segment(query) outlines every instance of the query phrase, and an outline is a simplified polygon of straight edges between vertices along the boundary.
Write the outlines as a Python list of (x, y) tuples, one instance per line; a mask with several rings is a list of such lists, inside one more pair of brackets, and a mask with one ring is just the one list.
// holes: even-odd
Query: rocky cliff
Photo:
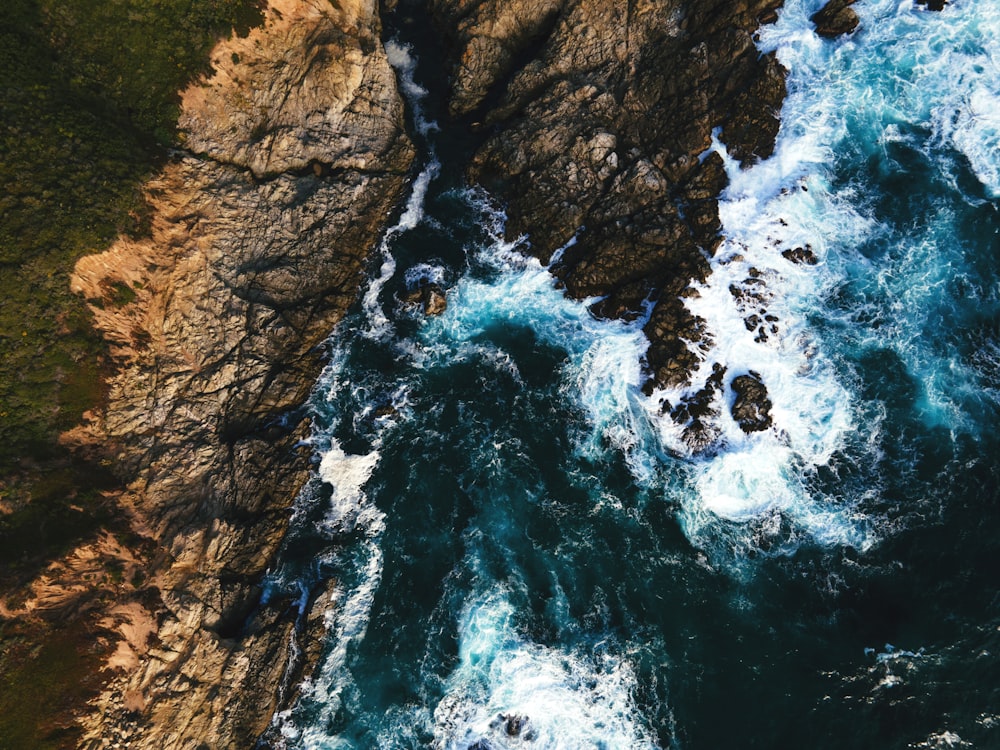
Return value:
[(760, 56), (752, 38), (760, 23), (775, 21), (780, 0), (619, 0), (474, 1), (428, 0), (439, 27), (450, 41), (453, 70), (451, 112), (489, 134), (470, 165), (469, 176), (494, 191), (508, 206), (512, 234), (529, 233), (533, 252), (545, 262), (572, 240), (553, 267), (573, 297), (602, 297), (594, 309), (600, 316), (636, 316), (648, 301), (653, 307), (645, 330), (650, 341), (647, 362), (651, 385), (677, 384), (686, 381), (694, 358), (683, 341), (699, 339), (698, 324), (680, 302), (688, 283), (707, 274), (706, 255), (717, 247), (720, 226), (716, 198), (727, 181), (718, 155), (702, 158), (716, 128), (731, 154), (746, 164), (771, 154), (785, 89), (783, 71), (773, 55)]
[(146, 189), (154, 211), (151, 237), (140, 241), (121, 239), (106, 252), (79, 261), (72, 286), (90, 301), (98, 327), (111, 344), (115, 365), (107, 406), (65, 439), (83, 450), (102, 450), (128, 484), (118, 502), (145, 550), (144, 570), (105, 621), (122, 636), (110, 665), (115, 675), (85, 723), (85, 747), (178, 748), (245, 748), (266, 727), (295, 668), (290, 636), (296, 617), (286, 601), (260, 606), (260, 582), (284, 535), (290, 504), (309, 473), (309, 455), (297, 445), (309, 427), (293, 412), (304, 402), (321, 366), (321, 344), (356, 296), (367, 256), (402, 194), (414, 153), (403, 127), (403, 106), (381, 43), (376, 0), (269, 0), (264, 26), (220, 44), (213, 53), (213, 74), (184, 91), (180, 124), (185, 147)]

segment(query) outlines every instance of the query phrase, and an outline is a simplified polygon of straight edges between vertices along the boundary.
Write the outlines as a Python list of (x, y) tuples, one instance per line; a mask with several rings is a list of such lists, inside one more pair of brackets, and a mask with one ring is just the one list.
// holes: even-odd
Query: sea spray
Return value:
[(462, 614), (459, 629), (459, 666), (446, 682), (446, 694), (434, 711), (436, 748), (443, 750), (465, 750), (479, 742), (499, 750), (523, 747), (527, 743), (540, 750), (568, 750), (576, 748), (605, 748), (609, 750), (651, 750), (658, 746), (642, 724), (632, 698), (637, 683), (628, 664), (598, 646), (589, 654), (562, 652), (527, 642), (516, 631), (517, 614), (501, 591), (492, 591), (469, 603)]

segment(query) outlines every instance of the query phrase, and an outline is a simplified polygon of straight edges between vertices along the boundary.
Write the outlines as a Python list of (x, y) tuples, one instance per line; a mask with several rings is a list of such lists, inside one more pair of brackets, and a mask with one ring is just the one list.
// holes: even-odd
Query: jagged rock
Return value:
[(721, 390), (726, 368), (715, 362), (709, 376), (702, 388), (673, 407), (668, 403), (664, 405), (664, 410), (669, 412), (675, 423), (683, 426), (682, 438), (692, 451), (697, 452), (702, 451), (714, 444), (719, 432), (709, 419), (719, 414), (715, 405), (717, 397)]
[(752, 371), (748, 374), (737, 376), (732, 380), (731, 387), (735, 394), (735, 399), (731, 409), (731, 414), (742, 430), (747, 433), (765, 430), (771, 426), (772, 422), (770, 411), (772, 405), (767, 390), (758, 373)]
[[(259, 607), (261, 577), (273, 560), (286, 529), (290, 504), (309, 475), (309, 453), (299, 443), (309, 433), (306, 421), (285, 418), (305, 400), (322, 365), (317, 348), (356, 297), (366, 260), (404, 188), (414, 151), (403, 130), (403, 106), (379, 38), (380, 23), (375, 0), (269, 0), (264, 27), (221, 43), (213, 52), (214, 74), (183, 92), (180, 122), (187, 147), (146, 188), (154, 213), (149, 239), (120, 239), (109, 251), (79, 261), (72, 287), (92, 301), (96, 326), (110, 343), (117, 370), (109, 379), (107, 406), (68, 439), (105, 446), (129, 489), (121, 500), (122, 512), (155, 550), (142, 606), (158, 627), (149, 644), (131, 644), (135, 663), (117, 674), (83, 722), (83, 748), (106, 747), (109, 737), (132, 749), (251, 748), (282, 700), (279, 688), (304, 664), (291, 662), (294, 613), (279, 602)], [(135, 290), (135, 300), (121, 306), (99, 304), (109, 282)]]
[(782, 256), (786, 259), (797, 264), (803, 264), (814, 265), (818, 263), (818, 259), (810, 245), (803, 247), (796, 247), (792, 249), (787, 249), (782, 252)]
[(810, 17), (811, 22), (815, 25), (817, 34), (827, 38), (833, 38), (853, 32), (859, 24), (859, 18), (854, 10), (850, 6), (854, 4), (855, 0), (830, 0), (822, 8)]
[(947, 4), (947, 0), (916, 0), (917, 4), (925, 6), (928, 10), (935, 11), (942, 11)]
[(502, 715), (501, 717), (504, 721), (504, 732), (511, 737), (519, 737), (528, 724), (528, 717), (517, 714)]
[(684, 383), (697, 360), (683, 341), (697, 339), (698, 324), (678, 299), (690, 282), (709, 273), (705, 255), (718, 247), (720, 226), (716, 198), (726, 179), (720, 157), (700, 158), (711, 143), (712, 128), (720, 128), (729, 151), (745, 165), (770, 155), (778, 125), (777, 112), (785, 94), (784, 74), (774, 55), (759, 56), (751, 38), (760, 21), (781, 4), (776, 0), (745, 1), (637, 0), (624, 8), (598, 0), (560, 0), (556, 2), (431, 0), (430, 8), (453, 48), (452, 110), (480, 119), (490, 134), (473, 158), (469, 176), (500, 196), (508, 208), (510, 235), (529, 234), (532, 252), (544, 261), (576, 235), (555, 271), (572, 297), (603, 297), (596, 314), (631, 318), (653, 300), (646, 332), (650, 342), (646, 363), (656, 384)]
[(404, 303), (415, 305), (421, 305), (425, 315), (441, 315), (447, 308), (447, 299), (444, 291), (438, 284), (428, 283), (408, 292), (403, 299)]

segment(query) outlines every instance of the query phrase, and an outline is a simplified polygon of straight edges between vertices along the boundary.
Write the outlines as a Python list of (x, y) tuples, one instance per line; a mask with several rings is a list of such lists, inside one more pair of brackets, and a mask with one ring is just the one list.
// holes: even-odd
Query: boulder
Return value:
[(859, 24), (859, 19), (856, 13), (850, 6), (854, 4), (855, 0), (831, 0), (809, 18), (815, 26), (817, 34), (826, 38), (833, 38), (853, 32)]
[(814, 265), (818, 263), (818, 259), (809, 244), (802, 247), (797, 247), (785, 250), (781, 253), (783, 257), (793, 263), (800, 264)]
[(402, 298), (405, 304), (421, 305), (425, 315), (433, 316), (442, 314), (447, 308), (447, 299), (444, 291), (438, 284), (428, 283), (409, 291)]
[(517, 714), (501, 715), (501, 717), (504, 721), (504, 731), (507, 736), (514, 737), (519, 737), (524, 729), (528, 726), (528, 717)]
[(735, 398), (731, 408), (731, 415), (745, 433), (767, 430), (772, 423), (770, 411), (772, 406), (767, 390), (758, 373), (752, 371), (748, 374), (736, 376), (731, 383)]

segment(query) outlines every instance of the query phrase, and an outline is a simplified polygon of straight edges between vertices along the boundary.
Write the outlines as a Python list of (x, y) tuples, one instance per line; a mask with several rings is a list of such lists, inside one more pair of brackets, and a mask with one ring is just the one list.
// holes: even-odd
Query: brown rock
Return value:
[(403, 301), (412, 305), (421, 305), (425, 315), (441, 315), (447, 308), (447, 301), (445, 293), (438, 284), (429, 283), (423, 285), (416, 289), (410, 291), (404, 296)]
[(814, 24), (818, 35), (828, 38), (833, 38), (853, 32), (859, 24), (859, 19), (856, 13), (850, 6), (854, 4), (855, 0), (831, 0), (809, 18)]
[(782, 251), (782, 256), (793, 263), (802, 264), (814, 265), (818, 263), (818, 259), (808, 244), (804, 247), (797, 247)]
[(751, 371), (749, 374), (735, 377), (731, 383), (731, 387), (735, 394), (735, 399), (731, 409), (731, 414), (744, 432), (749, 433), (768, 429), (773, 422), (770, 414), (771, 404), (766, 387), (757, 373)]
[[(532, 252), (545, 262), (574, 235), (578, 238), (554, 270), (571, 296), (605, 298), (594, 311), (602, 315), (634, 317), (648, 300), (655, 300), (646, 332), (651, 342), (647, 357), (651, 377), (659, 384), (683, 382), (694, 363), (683, 339), (694, 339), (698, 324), (678, 300), (688, 283), (708, 274), (705, 254), (716, 250), (720, 226), (716, 198), (726, 179), (719, 157), (700, 158), (711, 143), (712, 128), (719, 128), (730, 152), (747, 165), (770, 154), (778, 127), (777, 112), (785, 92), (783, 72), (773, 56), (760, 57), (751, 39), (759, 20), (780, 4), (772, 0), (694, 2), (690, 0), (635, 0), (623, 8), (597, 0), (568, 0), (539, 4), (524, 0), (472, 4), (456, 0), (432, 0), (431, 9), (454, 48), (453, 112), (473, 112), (491, 133), (473, 158), (469, 176), (499, 195), (508, 207), (510, 235), (529, 234)], [(497, 92), (492, 99), (480, 93)]]
[(424, 309), (426, 315), (440, 315), (447, 309), (447, 303), (445, 295), (439, 287), (433, 286), (428, 289), (427, 299)]
[(290, 638), (295, 622), (280, 603), (259, 607), (261, 577), (274, 559), (285, 532), (290, 504), (309, 475), (308, 452), (297, 446), (309, 429), (305, 422), (283, 427), (283, 418), (306, 399), (322, 364), (316, 350), (356, 297), (364, 263), (404, 187), (414, 151), (403, 131), (403, 110), (394, 75), (379, 43), (379, 18), (374, 0), (270, 0), (264, 27), (220, 44), (213, 53), (214, 75), (183, 92), (181, 121), (189, 151), (172, 161), (146, 189), (155, 212), (148, 240), (121, 239), (105, 253), (80, 260), (73, 279), (74, 290), (97, 301), (105, 284), (121, 282), (136, 290), (136, 300), (120, 307), (92, 307), (97, 326), (111, 344), (118, 371), (110, 378), (108, 404), (74, 439), (106, 445), (128, 487), (121, 510), (154, 549), (142, 606), (157, 625), (149, 643), (130, 643), (128, 658), (84, 721), (86, 749), (104, 747), (112, 740), (130, 748), (251, 748), (280, 703), (279, 686), (295, 677)]

